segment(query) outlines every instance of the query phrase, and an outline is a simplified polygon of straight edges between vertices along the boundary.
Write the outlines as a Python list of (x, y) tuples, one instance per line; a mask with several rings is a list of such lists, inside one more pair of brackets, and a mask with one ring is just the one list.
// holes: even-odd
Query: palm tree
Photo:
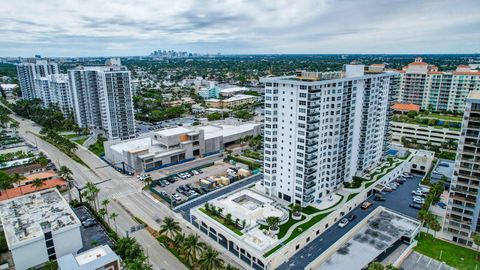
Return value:
[(105, 215), (107, 215), (107, 212), (105, 208), (100, 208), (98, 212), (99, 215), (104, 219), (105, 219)]
[(110, 225), (109, 221), (108, 208), (107, 208), (109, 203), (111, 202), (107, 199), (104, 199), (101, 204), (102, 204), (102, 205), (106, 212), (107, 220), (108, 224)]
[(90, 195), (92, 196), (93, 208), (94, 208), (96, 212), (98, 208), (98, 194), (100, 190), (95, 184), (91, 182), (87, 182), (86, 186), (85, 186)]
[(171, 239), (173, 239), (181, 230), (179, 223), (172, 218), (170, 217), (166, 217), (163, 221), (162, 225), (160, 227), (159, 233), (165, 235)]
[(266, 221), (269, 226), (270, 230), (274, 231), (278, 229), (279, 219), (279, 217), (271, 216), (266, 218)]
[(116, 223), (116, 219), (118, 216), (118, 214), (114, 212), (110, 214), (110, 218), (113, 220), (115, 228), (116, 233), (118, 234), (117, 226)]
[(202, 253), (198, 262), (200, 269), (201, 270), (218, 270), (223, 268), (224, 263), (223, 259), (219, 258), (219, 252), (215, 250), (209, 246), (208, 246), (203, 253)]
[(384, 270), (385, 268), (380, 262), (376, 261), (373, 262), (369, 265), (368, 270)]
[(14, 173), (12, 177), (11, 176), (12, 181), (16, 183), (20, 189), (20, 190), (23, 196), (23, 189), (22, 191), (21, 181), (25, 179), (26, 179), (23, 175), (16, 173)]
[(239, 270), (239, 269), (230, 265), (228, 265), (223, 269), (226, 270)]
[(291, 208), (293, 215), (297, 216), (301, 215), (302, 208), (301, 205), (297, 204), (294, 204)]
[(44, 185), (45, 185), (44, 179), (36, 178), (33, 181), (33, 182), (31, 186), (35, 188), (36, 191), (42, 187)]
[(72, 200), (71, 190), (72, 186), (73, 179), (71, 178), (72, 172), (69, 168), (63, 165), (62, 165), (59, 170), (59, 174), (63, 177), (67, 184), (68, 194), (69, 198), (69, 202), (73, 201)]
[(182, 247), (184, 246), (185, 240), (186, 239), (185, 234), (181, 233), (177, 233), (174, 238), (173, 241), (173, 245), (177, 248), (180, 253), (182, 253), (183, 249)]
[(201, 242), (198, 235), (194, 235), (190, 234), (186, 239), (185, 238), (183, 251), (186, 256), (186, 259), (190, 262), (188, 263), (192, 264), (199, 258), (200, 254), (204, 251), (206, 247), (205, 243)]
[(10, 124), (10, 129), (11, 127), (14, 131), (15, 134), (17, 130), (15, 130), (19, 127), (19, 123), (15, 121), (12, 121)]
[(146, 186), (149, 186), (151, 184), (152, 180), (152, 178), (150, 177), (146, 177), (148, 178), (144, 179), (144, 182)]

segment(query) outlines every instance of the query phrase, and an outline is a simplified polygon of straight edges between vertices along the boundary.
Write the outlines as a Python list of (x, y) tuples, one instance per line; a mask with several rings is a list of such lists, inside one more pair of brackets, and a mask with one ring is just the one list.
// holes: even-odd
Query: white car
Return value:
[(343, 219), (339, 222), (338, 227), (342, 228), (346, 226), (349, 222), (348, 219), (345, 218)]
[(418, 197), (413, 197), (413, 202), (421, 204), (424, 204), (425, 203), (425, 199)]
[(425, 196), (421, 191), (417, 190), (413, 191), (412, 190), (411, 194), (416, 196), (421, 197)]
[(430, 188), (428, 187), (423, 186), (419, 186), (417, 190), (419, 190), (423, 193), (428, 193), (430, 192)]

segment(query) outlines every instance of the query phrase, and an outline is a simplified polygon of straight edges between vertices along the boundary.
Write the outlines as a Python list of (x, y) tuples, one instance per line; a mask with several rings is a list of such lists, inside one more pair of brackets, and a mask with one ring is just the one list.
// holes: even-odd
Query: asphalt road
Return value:
[(414, 176), (414, 178), (407, 180), (404, 184), (399, 186), (396, 191), (383, 193), (387, 201), (380, 202), (374, 201), (371, 196), (368, 201), (373, 202), (373, 206), (366, 210), (361, 210), (360, 205), (347, 214), (354, 214), (358, 217), (356, 219), (348, 223), (346, 227), (342, 228), (338, 228), (338, 222), (333, 225), (318, 237), (313, 240), (278, 268), (280, 270), (284, 270), (289, 269), (293, 270), (304, 269), (311, 262), (318, 257), (369, 214), (379, 206), (382, 206), (411, 217), (415, 219), (419, 210), (411, 208), (408, 206), (412, 201), (411, 191), (416, 189), (422, 178), (418, 176)]
[[(14, 115), (11, 115), (20, 125), (18, 129), (19, 135), (33, 145), (35, 145), (43, 152), (59, 167), (65, 165), (71, 169), (76, 186), (82, 187), (88, 182), (96, 183), (100, 189), (99, 198), (100, 201), (108, 198), (111, 202), (108, 208), (109, 213), (116, 212), (118, 215), (116, 222), (118, 233), (122, 235), (133, 226), (138, 225), (136, 221), (131, 218), (129, 214), (116, 203), (115, 199), (125, 196), (133, 195), (138, 196), (146, 196), (141, 192), (142, 184), (131, 177), (125, 176), (116, 171), (95, 155), (83, 147), (79, 146), (76, 154), (90, 167), (88, 168), (74, 161), (55, 147), (36, 136), (32, 133), (39, 133), (41, 128), (30, 120), (24, 119)], [(150, 258), (150, 261), (154, 269), (185, 269), (187, 268), (167, 250), (161, 246), (157, 240), (144, 230), (140, 230), (132, 234), (148, 253)], [(76, 191), (72, 194), (77, 197)]]

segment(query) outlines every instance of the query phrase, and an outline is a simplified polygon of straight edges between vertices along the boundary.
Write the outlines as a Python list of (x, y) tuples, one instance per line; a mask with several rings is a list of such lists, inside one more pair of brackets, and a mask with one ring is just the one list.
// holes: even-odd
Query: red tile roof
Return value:
[(395, 103), (392, 107), (393, 110), (400, 111), (418, 111), (420, 110), (420, 106), (415, 104), (397, 103)]
[(59, 179), (50, 179), (52, 180), (48, 180), (44, 181), (44, 185), (40, 188), (37, 189), (30, 184), (19, 187), (12, 188), (8, 189), (5, 191), (1, 191), (0, 196), (0, 201), (1, 201), (17, 197), (38, 191), (56, 187), (58, 186), (65, 187), (67, 183), (63, 180)]

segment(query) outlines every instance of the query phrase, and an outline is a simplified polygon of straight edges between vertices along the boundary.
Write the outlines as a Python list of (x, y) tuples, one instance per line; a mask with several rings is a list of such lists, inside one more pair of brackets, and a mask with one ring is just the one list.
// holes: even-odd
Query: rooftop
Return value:
[(238, 95), (235, 95), (227, 99), (223, 100), (225, 102), (230, 102), (240, 100), (254, 98), (258, 98), (255, 96), (240, 94), (236, 94)]
[(399, 103), (394, 103), (394, 105), (392, 107), (393, 110), (400, 111), (417, 111), (417, 113), (420, 109), (420, 106), (415, 104)]
[(249, 89), (245, 87), (233, 87), (229, 88), (221, 89), (220, 92), (225, 93), (239, 92), (246, 91)]
[[(258, 222), (265, 223), (265, 218), (272, 216), (279, 217), (281, 221), (288, 217), (288, 211), (277, 206), (274, 200), (252, 190), (247, 188), (235, 192), (215, 199), (209, 202), (212, 205), (218, 208), (222, 208), (224, 215), (231, 214), (233, 220), (239, 219), (241, 221), (245, 220), (246, 224), (246, 229), (243, 230), (242, 240), (251, 247), (261, 252), (265, 250), (278, 242), (277, 238), (266, 233), (260, 229)], [(239, 236), (233, 233), (232, 232), (232, 235)], [(223, 225), (215, 221), (221, 226)]]
[(169, 136), (179, 135), (192, 132), (193, 130), (180, 126), (179, 127), (171, 128), (166, 129), (158, 131), (155, 131), (155, 134), (162, 136), (168, 137)]
[(347, 241), (317, 269), (320, 270), (340, 270), (349, 269), (351, 270), (362, 269), (397, 241), (401, 239), (403, 236), (412, 237), (420, 227), (420, 223), (416, 220), (396, 213), (387, 209), (385, 209), (369, 218), (368, 222), (355, 228), (357, 232)]
[(99, 246), (78, 254), (75, 257), (72, 253), (61, 257), (58, 260), (58, 265), (61, 270), (82, 270), (99, 269), (104, 266), (119, 259), (118, 255), (107, 245), (102, 245), (104, 246)]
[(480, 99), (480, 91), (473, 91), (471, 92), (470, 92), (468, 97), (466, 98), (469, 99)]
[(224, 138), (230, 136), (243, 133), (251, 130), (260, 125), (260, 124), (249, 123), (245, 123), (245, 124), (234, 126), (236, 125), (216, 125), (200, 126), (199, 128), (203, 130), (204, 130), (204, 136), (205, 140), (216, 137), (223, 136)]
[(43, 237), (44, 231), (50, 230), (54, 233), (58, 231), (80, 226), (80, 222), (68, 204), (56, 189), (48, 189), (19, 197), (5, 201), (0, 204), (0, 215), (9, 248), (21, 245), (26, 242), (34, 239), (38, 237)]

